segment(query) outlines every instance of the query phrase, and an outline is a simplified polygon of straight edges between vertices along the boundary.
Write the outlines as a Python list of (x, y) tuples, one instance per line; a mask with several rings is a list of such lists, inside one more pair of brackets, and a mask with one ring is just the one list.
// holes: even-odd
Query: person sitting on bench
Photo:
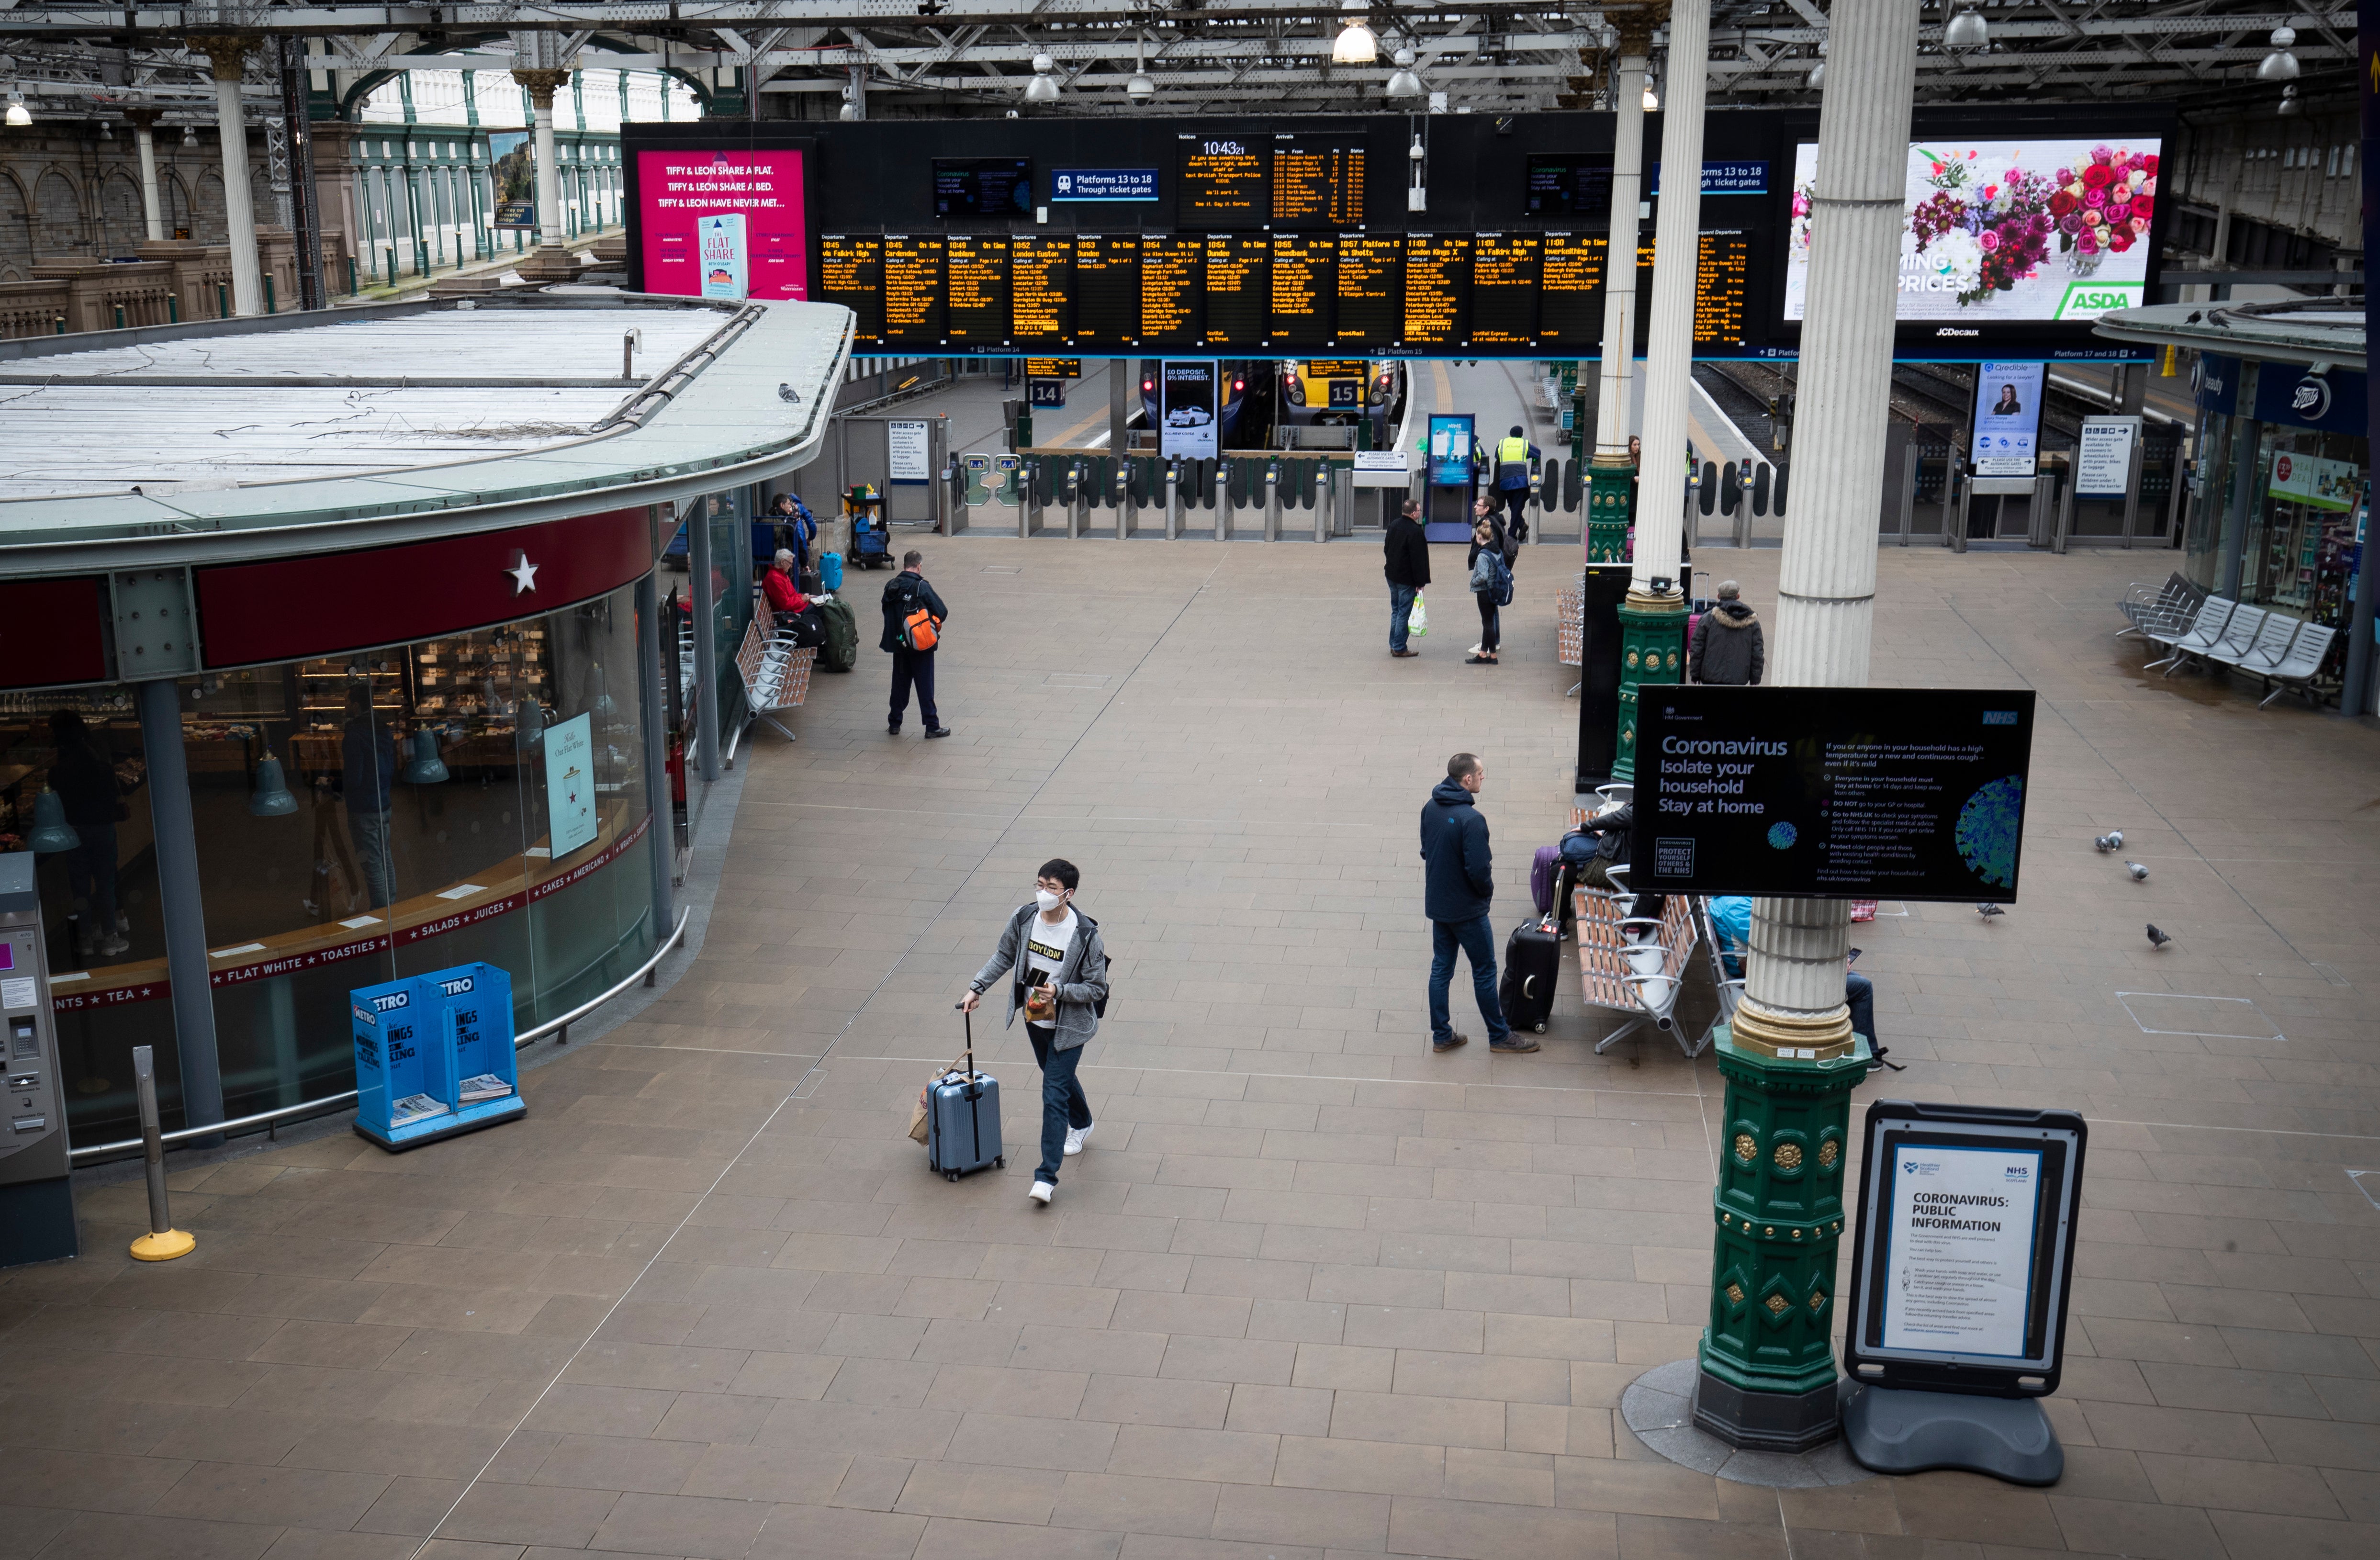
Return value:
[[(1708, 914), (1714, 937), (1719, 946), (1722, 964), (1730, 979), (1741, 979), (1744, 973), (1742, 955), (1748, 947), (1753, 899), (1747, 896), (1713, 896), (1708, 902)], [(1876, 1036), (1874, 1021), (1874, 983), (1867, 978), (1850, 969), (1846, 967), (1846, 997), (1852, 1030), (1867, 1038), (1876, 1058), (1881, 1062), (1886, 1049)], [(1861, 950), (1852, 948), (1849, 958), (1855, 961)]]

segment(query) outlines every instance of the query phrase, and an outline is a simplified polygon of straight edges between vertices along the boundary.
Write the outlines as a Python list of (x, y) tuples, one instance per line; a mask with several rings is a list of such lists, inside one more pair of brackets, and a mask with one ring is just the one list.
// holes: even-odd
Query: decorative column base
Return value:
[(1673, 588), (1659, 591), (1632, 588), (1618, 612), (1622, 643), (1619, 733), (1612, 779), (1633, 781), (1636, 744), (1638, 688), (1644, 682), (1657, 685), (1682, 681), (1687, 603), (1682, 592)]
[(1845, 1010), (1812, 1018), (1771, 1013), (1747, 1003), (1716, 1039), (1716, 1061), (1727, 1083), (1721, 1175), (1713, 1200), (1716, 1229), (1710, 1318), (1701, 1344), (1694, 1420), (1697, 1427), (1737, 1448), (1786, 1453), (1804, 1452), (1836, 1438), (1839, 1379), (1831, 1345), (1838, 1247), (1845, 1225), (1844, 1195), (1851, 1095), (1871, 1068), (1865, 1039), (1851, 1032)]
[(1586, 562), (1591, 564), (1628, 562), (1628, 530), (1633, 521), (1633, 493), (1636, 469), (1624, 453), (1598, 453), (1590, 464)]

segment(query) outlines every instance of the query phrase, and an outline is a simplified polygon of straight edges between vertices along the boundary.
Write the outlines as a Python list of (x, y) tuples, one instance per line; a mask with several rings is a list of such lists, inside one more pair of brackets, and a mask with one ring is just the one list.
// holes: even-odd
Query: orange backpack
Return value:
[(914, 652), (930, 652), (938, 646), (937, 624), (929, 609), (920, 606), (903, 620), (899, 635), (902, 644)]

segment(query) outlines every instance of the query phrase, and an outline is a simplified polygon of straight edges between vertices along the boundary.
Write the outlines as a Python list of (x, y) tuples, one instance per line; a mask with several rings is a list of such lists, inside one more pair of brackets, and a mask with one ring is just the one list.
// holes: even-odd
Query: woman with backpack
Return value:
[(1493, 504), (1483, 496), (1475, 507), (1475, 522), (1468, 559), (1471, 587), (1479, 609), (1483, 638), (1468, 659), (1470, 664), (1497, 664), (1500, 638), (1500, 606), (1511, 602), (1513, 583), (1510, 565), (1517, 553)]

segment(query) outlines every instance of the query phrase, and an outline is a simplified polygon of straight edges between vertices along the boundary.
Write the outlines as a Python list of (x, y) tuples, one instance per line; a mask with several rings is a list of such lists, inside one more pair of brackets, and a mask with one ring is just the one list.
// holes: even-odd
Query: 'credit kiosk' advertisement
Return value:
[(2036, 474), (2040, 417), (2046, 364), (2039, 361), (2000, 362), (1983, 362), (1977, 383), (1971, 469), (1974, 476), (1989, 478), (2031, 478)]
[(806, 299), (809, 297), (803, 155), (799, 150), (647, 150), (637, 152), (639, 236), (644, 291), (660, 294), (727, 299)]

